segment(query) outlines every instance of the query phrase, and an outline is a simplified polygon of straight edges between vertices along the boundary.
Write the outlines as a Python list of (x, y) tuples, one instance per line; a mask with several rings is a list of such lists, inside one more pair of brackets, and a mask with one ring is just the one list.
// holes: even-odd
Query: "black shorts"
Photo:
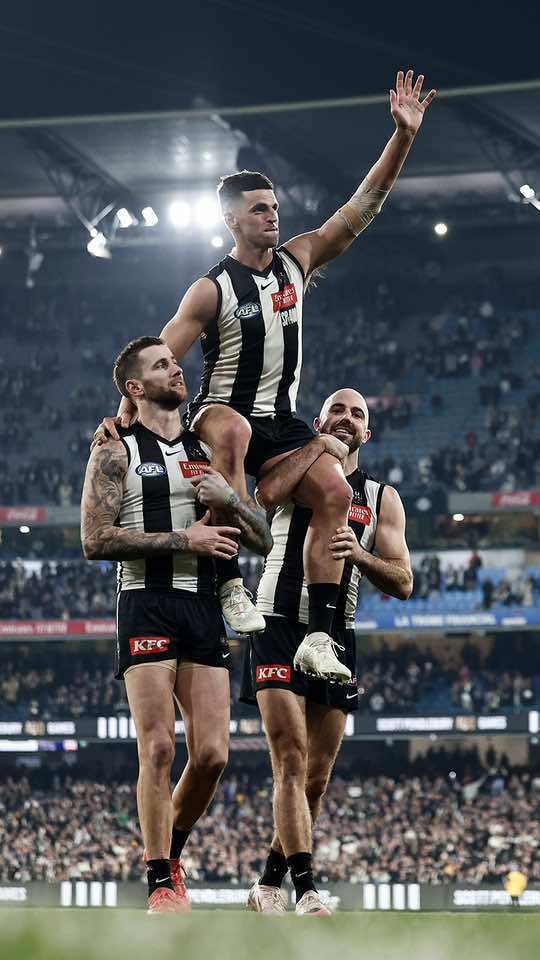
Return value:
[(230, 668), (230, 652), (218, 599), (212, 596), (203, 597), (189, 591), (177, 590), (166, 592), (145, 590), (121, 590), (118, 601), (115, 676), (120, 678), (128, 667), (138, 664), (172, 659), (189, 661), (200, 664)]
[[(246, 473), (257, 479), (261, 468), (264, 463), (272, 458), (304, 446), (314, 438), (315, 431), (299, 418), (291, 414), (277, 414), (273, 417), (252, 417), (241, 414), (249, 423), (252, 431), (252, 435), (245, 460), (245, 469)], [(190, 404), (183, 420), (184, 425), (189, 429), (193, 429), (192, 425), (197, 415), (207, 404), (203, 403)]]
[(266, 616), (266, 631), (251, 635), (244, 649), (240, 702), (255, 705), (257, 692), (264, 689), (282, 689), (289, 690), (309, 701), (351, 712), (358, 709), (358, 692), (356, 674), (356, 650), (354, 629), (346, 629), (335, 632), (335, 640), (346, 649), (337, 651), (340, 660), (348, 666), (351, 671), (352, 681), (346, 685), (331, 683), (322, 679), (308, 676), (294, 669), (293, 662), (297, 648), (306, 635), (306, 625), (292, 622), (280, 617)]

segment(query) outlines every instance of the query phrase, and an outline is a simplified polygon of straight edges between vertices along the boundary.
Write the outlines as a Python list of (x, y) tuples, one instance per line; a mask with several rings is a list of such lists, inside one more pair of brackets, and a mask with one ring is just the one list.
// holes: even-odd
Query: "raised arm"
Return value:
[(381, 208), (399, 174), (422, 122), (425, 112), (436, 95), (436, 90), (431, 90), (421, 102), (420, 97), (424, 76), (419, 75), (413, 87), (413, 71), (409, 70), (404, 77), (403, 70), (397, 73), (395, 90), (390, 90), (390, 109), (396, 125), (396, 129), (376, 162), (371, 168), (351, 199), (341, 207), (318, 229), (298, 236), (284, 244), (302, 265), (306, 278), (316, 269), (340, 255), (350, 247), (354, 240), (372, 221)]
[(123, 496), (124, 480), (128, 465), (127, 453), (122, 443), (112, 440), (94, 448), (89, 459), (83, 489), (81, 507), (81, 539), (84, 556), (88, 559), (126, 560), (185, 551), (209, 555), (228, 560), (237, 553), (237, 544), (231, 537), (241, 532), (236, 528), (209, 526), (210, 514), (184, 530), (159, 533), (150, 533), (122, 528), (115, 525), (119, 515)]
[(375, 556), (362, 548), (350, 527), (338, 528), (330, 544), (330, 548), (336, 560), (351, 558), (360, 571), (382, 592), (402, 600), (407, 600), (412, 593), (413, 579), (409, 552), (405, 536), (406, 521), (403, 505), (398, 493), (393, 487), (386, 486), (383, 491), (375, 539), (375, 547), (379, 556)]
[(196, 488), (199, 501), (206, 506), (212, 508), (240, 529), (240, 541), (245, 547), (262, 556), (267, 556), (273, 545), (273, 541), (265, 513), (258, 509), (257, 505), (253, 500), (242, 501), (238, 495), (221, 474), (209, 467), (203, 467), (202, 475), (193, 479), (192, 484)]
[(303, 447), (293, 452), (277, 463), (262, 477), (255, 491), (255, 498), (258, 504), (268, 511), (289, 501), (294, 491), (314, 462), (325, 452), (330, 453), (343, 463), (349, 452), (348, 447), (337, 438), (326, 435), (319, 435)]

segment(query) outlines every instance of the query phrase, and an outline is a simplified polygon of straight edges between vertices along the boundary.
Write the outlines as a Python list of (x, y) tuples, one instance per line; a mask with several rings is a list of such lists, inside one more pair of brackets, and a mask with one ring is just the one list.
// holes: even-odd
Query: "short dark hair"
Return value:
[(139, 355), (145, 349), (151, 346), (165, 344), (161, 338), (153, 336), (143, 336), (128, 343), (123, 349), (116, 359), (113, 370), (113, 380), (120, 393), (130, 400), (130, 396), (126, 389), (126, 382), (132, 378), (138, 376), (140, 369)]
[(241, 171), (221, 178), (217, 188), (217, 194), (222, 209), (226, 209), (231, 204), (240, 198), (244, 191), (250, 191), (260, 189), (268, 189), (273, 190), (274, 186), (271, 180), (262, 173), (248, 170)]

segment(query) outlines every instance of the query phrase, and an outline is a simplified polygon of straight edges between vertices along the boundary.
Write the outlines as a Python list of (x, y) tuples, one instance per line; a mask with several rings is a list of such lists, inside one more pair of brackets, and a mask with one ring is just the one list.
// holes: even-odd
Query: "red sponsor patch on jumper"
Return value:
[(372, 512), (370, 507), (356, 504), (352, 504), (350, 510), (348, 520), (368, 526), (371, 524), (372, 516)]
[(209, 466), (208, 461), (178, 461), (183, 476), (187, 479), (191, 479), (198, 476), (204, 475), (204, 471), (202, 468)]
[(132, 656), (139, 656), (154, 653), (162, 653), (168, 651), (171, 641), (169, 637), (134, 637), (129, 640), (130, 649)]
[(297, 294), (294, 284), (288, 284), (281, 290), (272, 294), (273, 308), (274, 312), (280, 312), (291, 309), (297, 302)]
[(270, 682), (280, 682), (291, 683), (291, 669), (290, 665), (271, 664), (266, 665), (258, 665), (256, 668), (256, 683)]

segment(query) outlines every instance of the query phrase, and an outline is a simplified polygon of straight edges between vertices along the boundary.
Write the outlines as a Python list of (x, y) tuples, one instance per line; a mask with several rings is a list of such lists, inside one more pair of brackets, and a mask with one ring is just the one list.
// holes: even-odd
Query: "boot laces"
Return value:
[(235, 614), (243, 614), (249, 609), (249, 605), (253, 595), (241, 585), (235, 583), (229, 595), (229, 603), (232, 610)]
[(329, 636), (320, 636), (310, 640), (310, 646), (318, 652), (327, 652), (329, 645), (336, 659), (339, 659), (337, 651), (339, 650), (344, 651), (345, 647)]

